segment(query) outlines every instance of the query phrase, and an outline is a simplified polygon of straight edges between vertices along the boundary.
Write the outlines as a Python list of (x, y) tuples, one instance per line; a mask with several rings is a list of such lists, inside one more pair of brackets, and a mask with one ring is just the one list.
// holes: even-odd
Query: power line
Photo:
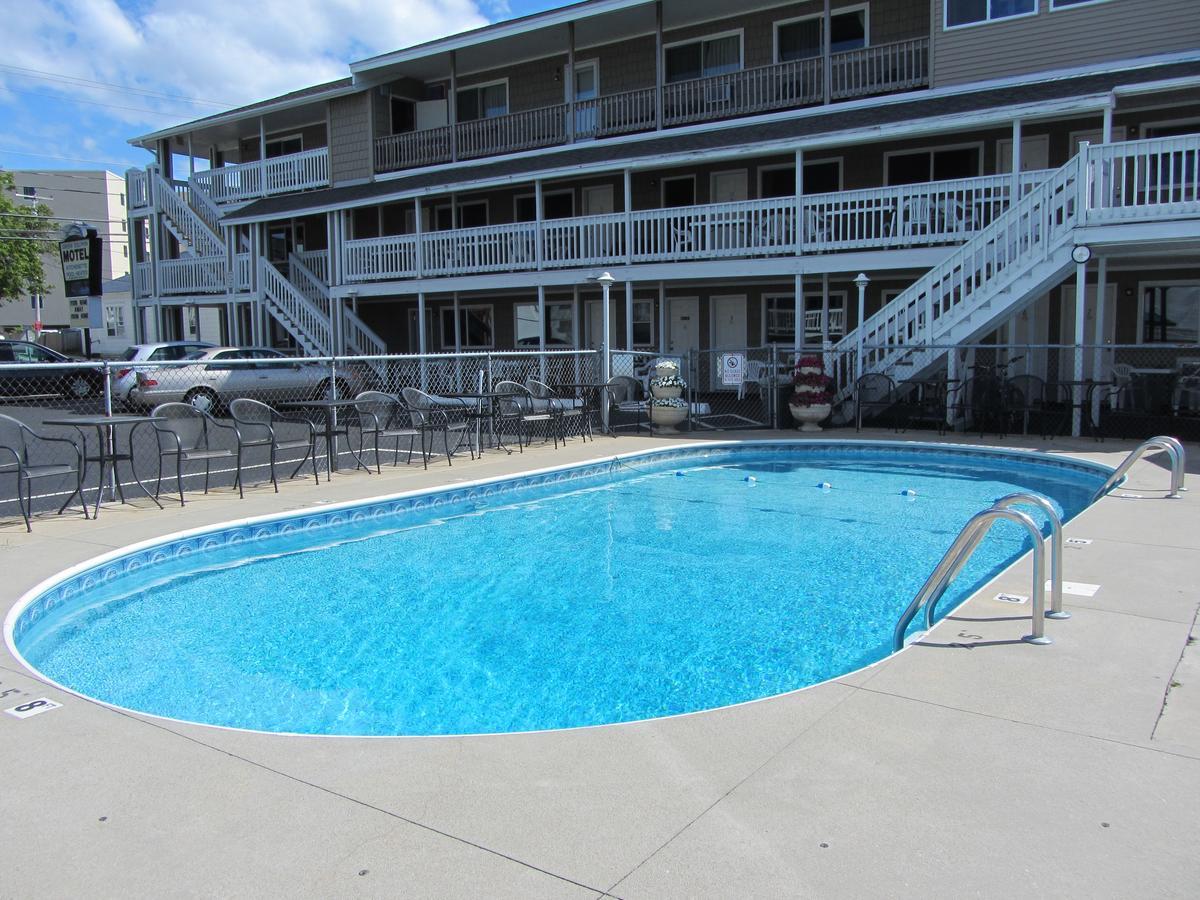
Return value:
[(220, 107), (233, 106), (234, 104), (223, 101), (209, 100), (182, 95), (168, 94), (130, 86), (66, 75), (35, 69), (5, 64), (0, 64), (0, 70), (5, 70), (19, 74), (23, 77), (80, 85), (89, 85), (99, 87), (116, 92), (132, 94), (162, 99), (177, 100), (190, 103), (210, 105)]
[[(107, 103), (100, 101), (87, 99), (80, 97), (69, 97), (66, 102), (88, 104), (112, 109), (142, 113), (150, 113), (165, 114), (165, 111), (148, 109), (145, 107), (132, 107)], [(36, 91), (11, 87), (7, 89), (14, 93), (54, 100), (62, 100), (62, 96)], [(170, 115), (186, 116), (193, 113), (186, 111), (172, 111)]]
[[(77, 162), (97, 163), (103, 165), (109, 163), (114, 163), (119, 166), (134, 166), (134, 163), (127, 161), (119, 161), (111, 159), (107, 160), (100, 160), (92, 158), (82, 158), (63, 156), (26, 151), (22, 151), (4, 147), (0, 147), (0, 153), (5, 153), (35, 157)], [(20, 170), (7, 170), (10, 171), (22, 171)]]

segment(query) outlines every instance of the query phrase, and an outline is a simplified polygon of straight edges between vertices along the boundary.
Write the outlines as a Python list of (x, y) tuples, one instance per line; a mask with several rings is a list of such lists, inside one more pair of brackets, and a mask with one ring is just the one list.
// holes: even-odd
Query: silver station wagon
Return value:
[[(129, 395), (131, 404), (147, 408), (170, 402), (185, 402), (205, 412), (216, 413), (227, 408), (229, 402), (238, 398), (251, 398), (268, 403), (307, 400), (332, 396), (329, 368), (323, 364), (290, 357), (276, 350), (265, 348), (216, 347), (194, 352), (186, 357), (187, 365), (155, 367), (137, 372), (137, 380)], [(352, 398), (360, 388), (352, 372), (339, 372), (337, 378), (338, 398)]]

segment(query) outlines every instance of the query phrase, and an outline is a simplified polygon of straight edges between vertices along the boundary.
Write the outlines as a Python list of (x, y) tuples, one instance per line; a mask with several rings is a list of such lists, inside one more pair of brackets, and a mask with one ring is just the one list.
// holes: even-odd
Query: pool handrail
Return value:
[(899, 619), (893, 633), (893, 652), (898, 651), (904, 647), (905, 630), (923, 606), (926, 610), (926, 630), (932, 626), (933, 609), (937, 601), (995, 522), (1004, 519), (1024, 527), (1033, 540), (1032, 632), (1021, 639), (1026, 642), (1040, 645), (1052, 643), (1044, 634), (1045, 578), (1044, 553), (1044, 538), (1039, 527), (1028, 514), (1014, 509), (994, 505), (978, 513), (969, 520)]
[(1071, 614), (1062, 610), (1063, 558), (1064, 540), (1061, 520), (1051, 501), (1043, 495), (1033, 492), (1017, 492), (1005, 496), (995, 501), (994, 506), (1009, 507), (1022, 504), (1035, 506), (1042, 510), (1049, 519), (1051, 529), (1050, 542), (1050, 566), (1051, 598), (1050, 611), (1045, 613), (1045, 618), (1058, 619), (1069, 619)]
[(1124, 477), (1129, 470), (1141, 457), (1154, 450), (1166, 451), (1171, 460), (1171, 486), (1168, 498), (1177, 499), (1185, 489), (1186, 452), (1182, 444), (1177, 438), (1170, 436), (1156, 436), (1145, 441), (1133, 450), (1093, 496), (1091, 502), (1095, 502), (1112, 490)]

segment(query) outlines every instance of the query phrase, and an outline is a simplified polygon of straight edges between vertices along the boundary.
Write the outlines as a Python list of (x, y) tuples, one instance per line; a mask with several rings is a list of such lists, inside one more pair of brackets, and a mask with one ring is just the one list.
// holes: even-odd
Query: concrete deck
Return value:
[[(113, 710), (46, 686), (0, 649), (0, 709), (44, 695), (64, 706), (23, 721), (1, 714), (0, 897), (343, 897), (621, 897), (950, 896), (1195, 897), (1200, 861), (1200, 652), (1193, 646), (1200, 589), (1200, 478), (1183, 500), (1164, 500), (1168, 478), (1164, 468), (1148, 461), (1135, 467), (1128, 486), (1083, 512), (1065, 531), (1094, 542), (1066, 552), (1065, 579), (1102, 585), (1094, 597), (1066, 596), (1069, 622), (1046, 622), (1053, 646), (1024, 645), (1029, 609), (989, 600), (1000, 588), (1028, 592), (1029, 558), (1002, 575), (916, 645), (867, 670), (810, 689), (760, 702), (672, 719), (563, 732), (459, 738), (334, 739), (262, 735), (171, 723)], [(247, 493), (190, 494), (187, 508), (104, 507), (95, 523), (72, 517), (38, 519), (31, 536), (10, 519), (0, 526), (5, 612), (24, 591), (55, 571), (128, 543), (221, 520), (517, 471), (666, 444), (665, 439), (625, 437), (435, 467), (339, 475), (331, 484), (296, 481)], [(1057, 440), (1044, 448), (1117, 465), (1134, 445)]]

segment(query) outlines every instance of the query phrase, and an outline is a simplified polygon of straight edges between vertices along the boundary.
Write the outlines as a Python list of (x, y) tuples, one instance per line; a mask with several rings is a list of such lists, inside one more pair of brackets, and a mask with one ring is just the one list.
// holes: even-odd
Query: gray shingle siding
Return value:
[(1195, 0), (1115, 0), (1050, 11), (1051, 0), (1039, 0), (1038, 15), (947, 30), (942, 29), (944, 0), (934, 0), (938, 31), (935, 40), (934, 87), (939, 86), (1016, 75), (1057, 68), (1200, 48), (1200, 4)]
[(330, 104), (330, 176), (333, 185), (371, 177), (373, 173), (373, 163), (370, 120), (372, 113), (369, 92), (364, 92), (332, 100)]

